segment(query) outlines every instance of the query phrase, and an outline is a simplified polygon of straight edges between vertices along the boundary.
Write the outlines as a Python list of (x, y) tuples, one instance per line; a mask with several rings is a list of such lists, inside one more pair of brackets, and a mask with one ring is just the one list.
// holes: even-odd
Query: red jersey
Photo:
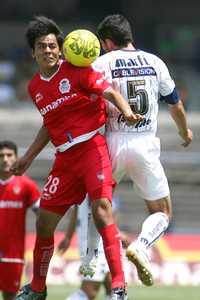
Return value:
[(105, 103), (102, 97), (103, 92), (108, 88), (109, 84), (104, 79), (102, 74), (96, 71), (91, 67), (81, 68), (73, 66), (66, 61), (61, 61), (59, 69), (51, 78), (45, 79), (38, 73), (35, 74), (28, 87), (29, 92), (35, 104), (43, 117), (44, 122), (44, 126), (48, 129), (52, 143), (56, 146), (62, 145), (67, 142), (72, 142), (74, 138), (87, 134), (99, 128), (105, 124), (106, 117), (105, 108)]
[(26, 176), (13, 176), (5, 181), (0, 180), (0, 261), (11, 262), (23, 262), (24, 252), (25, 228), (25, 220), (27, 208), (33, 205), (40, 197), (40, 193), (36, 183)]

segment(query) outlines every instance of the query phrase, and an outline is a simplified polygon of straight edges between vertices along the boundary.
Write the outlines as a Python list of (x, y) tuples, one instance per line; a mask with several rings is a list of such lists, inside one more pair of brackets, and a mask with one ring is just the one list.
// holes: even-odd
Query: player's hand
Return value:
[(68, 238), (64, 238), (59, 244), (57, 248), (57, 254), (62, 255), (64, 254), (69, 247), (70, 245), (70, 240)]
[(181, 145), (184, 147), (186, 147), (192, 142), (193, 136), (192, 130), (188, 129), (187, 130), (186, 132), (179, 132), (179, 134), (184, 141), (186, 141)]
[(121, 231), (120, 232), (120, 236), (122, 244), (122, 247), (126, 249), (130, 245), (132, 241), (130, 237), (125, 233)]
[(136, 114), (131, 111), (132, 112), (130, 112), (126, 114), (124, 114), (124, 118), (126, 122), (126, 124), (131, 126), (132, 125), (133, 125), (139, 121), (143, 120), (143, 116), (139, 114)]
[(21, 156), (23, 157), (17, 159), (17, 160), (10, 169), (10, 173), (11, 172), (15, 175), (19, 176), (23, 174), (26, 171), (30, 165), (32, 161), (27, 159), (25, 156)]

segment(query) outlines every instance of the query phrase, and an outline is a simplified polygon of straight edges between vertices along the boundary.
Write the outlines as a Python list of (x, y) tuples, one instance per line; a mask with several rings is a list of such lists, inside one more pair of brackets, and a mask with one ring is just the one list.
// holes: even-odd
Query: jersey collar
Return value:
[(49, 82), (59, 71), (61, 66), (63, 62), (63, 60), (60, 60), (60, 63), (58, 68), (52, 76), (48, 77), (43, 77), (40, 73), (39, 75), (41, 80)]

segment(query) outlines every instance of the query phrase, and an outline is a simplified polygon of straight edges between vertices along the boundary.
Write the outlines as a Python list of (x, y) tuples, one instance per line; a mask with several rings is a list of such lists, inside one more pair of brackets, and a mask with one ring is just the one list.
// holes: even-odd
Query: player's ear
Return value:
[(114, 44), (111, 39), (105, 39), (102, 43), (102, 45), (103, 49), (107, 52), (114, 50), (115, 48)]
[(112, 51), (116, 49), (116, 47), (112, 40), (111, 39), (107, 39), (107, 46), (110, 52), (111, 51)]
[(33, 49), (32, 48), (31, 53), (32, 58), (35, 58), (35, 54)]

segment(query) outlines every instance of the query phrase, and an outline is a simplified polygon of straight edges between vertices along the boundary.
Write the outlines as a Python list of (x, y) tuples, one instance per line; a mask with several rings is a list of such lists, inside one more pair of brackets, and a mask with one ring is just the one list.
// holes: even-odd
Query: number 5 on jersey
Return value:
[(130, 106), (134, 113), (138, 113), (139, 114), (144, 115), (148, 112), (149, 106), (149, 102), (148, 95), (145, 89), (143, 88), (137, 88), (140, 86), (145, 86), (145, 80), (134, 80), (130, 81), (127, 81), (127, 92)]

